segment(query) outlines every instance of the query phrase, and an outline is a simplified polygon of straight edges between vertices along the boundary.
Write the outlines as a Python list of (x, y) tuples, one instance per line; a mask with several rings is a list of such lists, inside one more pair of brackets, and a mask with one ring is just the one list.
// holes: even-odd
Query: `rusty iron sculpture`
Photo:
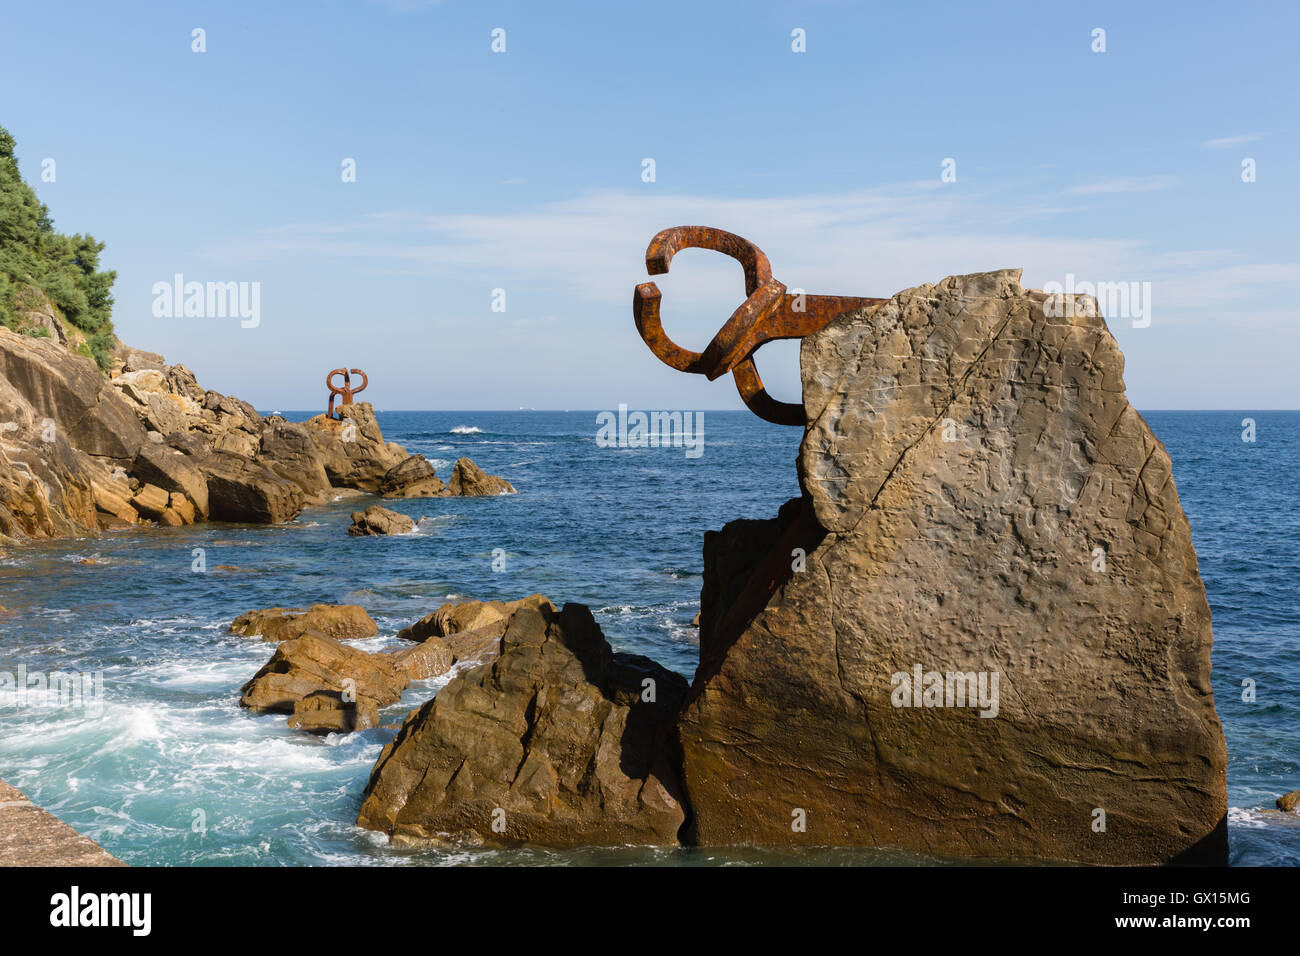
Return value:
[(730, 371), (743, 401), (759, 418), (781, 425), (805, 425), (806, 417), (802, 404), (777, 401), (767, 393), (753, 360), (754, 351), (768, 341), (801, 338), (818, 330), (839, 314), (883, 303), (887, 299), (787, 293), (786, 286), (773, 278), (768, 258), (754, 243), (721, 229), (702, 226), (680, 226), (662, 230), (651, 240), (646, 253), (646, 268), (650, 275), (666, 274), (674, 254), (689, 247), (715, 250), (738, 260), (744, 271), (747, 298), (733, 313), (702, 353), (681, 348), (664, 333), (660, 313), (660, 291), (653, 281), (637, 285), (634, 294), (634, 312), (637, 329), (653, 353), (666, 364), (678, 370), (706, 375), (710, 382)]
[[(326, 384), (330, 392), (327, 411), (327, 418), (335, 419), (335, 400), (336, 396), (340, 397), (340, 413), (337, 417), (342, 418), (341, 409), (345, 406), (352, 404), (354, 396), (365, 389), (368, 384), (368, 378), (365, 372), (356, 368), (349, 369), (343, 368), (337, 368), (328, 373), (326, 380)], [(362, 381), (360, 385), (354, 388), (351, 385), (351, 375), (359, 375)], [(333, 378), (341, 374), (344, 382), (341, 387), (333, 384)]]

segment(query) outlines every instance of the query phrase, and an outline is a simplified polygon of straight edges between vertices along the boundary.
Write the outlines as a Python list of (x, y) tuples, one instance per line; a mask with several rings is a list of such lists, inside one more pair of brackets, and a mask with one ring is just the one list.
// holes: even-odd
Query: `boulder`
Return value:
[(417, 454), (408, 457), (385, 473), (378, 490), (384, 498), (401, 498), (434, 497), (442, 495), (447, 490), (442, 480), (436, 477), (433, 465), (422, 455)]
[(457, 658), (448, 643), (439, 637), (428, 637), (425, 641), (408, 648), (389, 653), (395, 664), (412, 680), (423, 680), (438, 676), (450, 670)]
[(511, 483), (497, 476), (488, 475), (469, 458), (463, 457), (456, 462), (447, 485), (447, 494), (451, 496), (491, 496), (517, 493)]
[(440, 639), (452, 652), (454, 661), (489, 661), (499, 651), (500, 639), (511, 615), (520, 608), (545, 609), (549, 614), (556, 609), (544, 595), (536, 594), (515, 601), (466, 601), (446, 603), (433, 612), (398, 632), (397, 638), (411, 641), (426, 642), (434, 637)]
[(454, 677), (434, 699), (409, 715), (394, 741), (384, 748), (368, 784), (357, 824), (388, 833), (395, 843), (458, 841), (537, 844), (550, 846), (675, 845), (684, 818), (670, 723), (685, 688), (685, 680), (642, 657), (613, 653), (586, 607), (570, 604), (557, 613), (548, 604), (518, 609), (508, 621), (497, 660)]
[(352, 524), (348, 530), (348, 534), (354, 536), (402, 534), (412, 532), (416, 526), (414, 520), (407, 516), (378, 505), (372, 505), (363, 512), (355, 512), (351, 514)]
[(289, 728), (318, 734), (339, 733), (349, 733), (379, 726), (379, 708), (372, 699), (362, 696), (357, 697), (353, 700), (345, 700), (342, 693), (327, 691), (317, 691), (300, 700), (294, 702), (292, 713), (286, 722)]
[(303, 492), (295, 485), (249, 459), (216, 451), (198, 460), (198, 465), (206, 478), (209, 497), (209, 515), (212, 520), (257, 523), (282, 523), (296, 518), (303, 508)]
[(130, 474), (142, 482), (153, 484), (169, 492), (178, 492), (190, 500), (200, 520), (206, 518), (209, 512), (209, 496), (207, 479), (192, 459), (176, 449), (163, 444), (145, 442), (140, 448), (130, 468)]
[(170, 498), (168, 492), (158, 486), (146, 483), (139, 490), (132, 499), (131, 504), (137, 512), (147, 518), (154, 520), (159, 520), (164, 511), (170, 507)]
[(325, 470), (315, 437), (307, 427), (301, 424), (279, 420), (264, 427), (261, 435), (258, 459), (271, 470), (302, 488), (307, 494), (318, 495), (329, 490), (330, 482)]
[(280, 643), (272, 657), (241, 690), (241, 706), (261, 712), (293, 712), (297, 702), (319, 692), (344, 694), (353, 699), (369, 698), (379, 708), (398, 701), (409, 680), (387, 654), (370, 654), (343, 644), (322, 634), (309, 631), (300, 637)]
[(230, 633), (253, 637), (260, 637), (265, 641), (283, 641), (297, 638), (311, 630), (336, 640), (347, 640), (371, 637), (378, 633), (378, 625), (363, 607), (356, 605), (316, 604), (305, 610), (298, 608), (272, 608), (245, 612), (235, 619), (229, 627)]
[(1300, 790), (1295, 790), (1287, 793), (1277, 799), (1276, 805), (1279, 810), (1286, 812), (1300, 812)]
[(1131, 864), (1226, 861), (1225, 745), (1210, 686), (1211, 618), (1167, 452), (1125, 397), (1120, 352), (1091, 299), (1054, 300), (1020, 286), (1018, 271), (955, 277), (900, 293), (884, 305), (840, 316), (802, 342), (801, 366), (808, 423), (798, 459), (802, 494), (771, 520), (734, 522), (705, 539), (700, 666), (678, 724), (696, 842), (705, 845), (754, 844), (876, 845), (937, 854)]

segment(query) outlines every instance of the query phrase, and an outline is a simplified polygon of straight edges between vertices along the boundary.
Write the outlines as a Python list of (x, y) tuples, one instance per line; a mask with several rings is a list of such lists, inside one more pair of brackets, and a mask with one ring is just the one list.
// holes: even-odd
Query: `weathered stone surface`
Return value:
[(212, 520), (259, 523), (281, 523), (296, 518), (303, 508), (303, 493), (300, 488), (251, 460), (240, 456), (215, 451), (197, 462), (206, 478), (209, 497), (209, 515)]
[(370, 654), (310, 630), (301, 637), (280, 643), (270, 661), (241, 689), (241, 705), (254, 710), (292, 713), (297, 702), (319, 692), (348, 693), (357, 699), (369, 697), (379, 708), (397, 702), (409, 680), (387, 654)]
[(386, 498), (438, 497), (447, 489), (442, 480), (436, 477), (433, 465), (422, 455), (417, 454), (406, 458), (387, 472), (380, 483), (379, 493)]
[[(1166, 451), (1124, 396), (1122, 357), (1103, 320), (1082, 300), (1062, 319), (1044, 315), (1045, 294), (1021, 289), (1016, 271), (953, 278), (904, 292), (878, 308), (840, 317), (803, 342), (801, 361), (808, 425), (798, 462), (805, 495), (769, 522), (734, 522), (706, 539), (699, 673), (679, 723), (696, 839), (703, 844), (882, 845), (943, 854), (1146, 864), (1185, 859), (1222, 864), (1226, 855), (1225, 746), (1210, 687), (1211, 618)], [(999, 679), (995, 706), (901, 706), (903, 680), (920, 671)], [(775, 593), (759, 588), (753, 608), (750, 577), (777, 579)], [(806, 812), (807, 833), (791, 832), (794, 809)], [(794, 547), (806, 550), (806, 566), (790, 575)], [(1097, 807), (1106, 812), (1106, 832), (1092, 828)]]
[(516, 490), (510, 482), (501, 477), (488, 475), (469, 458), (462, 457), (456, 462), (447, 485), (447, 494), (453, 496), (490, 496), (506, 494), (517, 494)]
[(244, 612), (229, 627), (230, 633), (253, 637), (260, 637), (265, 641), (283, 641), (297, 638), (311, 630), (336, 640), (345, 640), (366, 638), (378, 634), (378, 625), (363, 607), (356, 605), (338, 605), (316, 604), (305, 610), (300, 608), (271, 608)]
[(297, 485), (309, 494), (319, 494), (330, 489), (330, 480), (326, 473), (315, 435), (304, 425), (280, 420), (263, 428), (260, 440), (259, 460), (274, 472)]
[(441, 639), (451, 651), (456, 662), (465, 661), (484, 662), (493, 659), (499, 650), (500, 640), (510, 617), (516, 610), (526, 607), (551, 613), (555, 611), (554, 605), (544, 595), (536, 594), (513, 601), (463, 601), (446, 603), (433, 612), (398, 632), (397, 637), (406, 640), (423, 642), (435, 637)]
[(3, 329), (0, 333), (0, 378), (8, 382), (30, 405), (36, 416), (50, 419), (75, 447), (88, 454), (122, 460), (132, 458), (145, 438), (145, 430), (131, 410), (125, 399), (107, 384), (92, 360), (70, 352), (55, 339), (25, 336)]
[(318, 734), (339, 733), (349, 733), (379, 726), (379, 711), (375, 701), (361, 695), (353, 701), (346, 701), (341, 693), (326, 691), (317, 691), (300, 700), (294, 702), (293, 711), (287, 722), (289, 728)]
[(191, 458), (169, 446), (146, 441), (141, 447), (131, 467), (131, 475), (143, 482), (154, 484), (169, 492), (178, 492), (188, 498), (200, 519), (207, 518), (209, 511), (209, 499), (207, 479)]
[(1276, 803), (1277, 809), (1287, 812), (1293, 812), (1300, 811), (1300, 790), (1295, 790), (1287, 793), (1277, 799)]
[(354, 536), (402, 534), (415, 530), (415, 521), (409, 517), (378, 505), (372, 505), (363, 512), (355, 512), (351, 514), (352, 524), (348, 530), (348, 534)]
[[(521, 608), (511, 616), (497, 660), (454, 677), (430, 702), (410, 714), (395, 740), (384, 749), (372, 775), (358, 819), (360, 826), (387, 832), (395, 842), (459, 840), (568, 846), (640, 844), (673, 845), (684, 818), (670, 732), (671, 718), (685, 689), (685, 681), (644, 658), (613, 653), (586, 607), (570, 604), (557, 613), (547, 605)], [(642, 699), (645, 686), (654, 686), (654, 703)]]
[(352, 487), (377, 492), (386, 473), (408, 456), (397, 445), (388, 443), (383, 438), (370, 403), (357, 402), (343, 407), (339, 412), (343, 419), (331, 419), (321, 414), (304, 423), (317, 440), (323, 466), (332, 485)]
[(0, 867), (115, 867), (124, 865), (91, 839), (80, 834), (71, 827), (30, 802), (24, 793), (0, 780)]
[(158, 520), (162, 513), (169, 507), (170, 501), (168, 492), (154, 484), (144, 484), (133, 498), (131, 503), (138, 513), (149, 519)]
[(411, 647), (389, 653), (395, 664), (412, 680), (422, 680), (438, 676), (449, 671), (457, 659), (451, 648), (442, 638), (430, 636), (424, 641)]

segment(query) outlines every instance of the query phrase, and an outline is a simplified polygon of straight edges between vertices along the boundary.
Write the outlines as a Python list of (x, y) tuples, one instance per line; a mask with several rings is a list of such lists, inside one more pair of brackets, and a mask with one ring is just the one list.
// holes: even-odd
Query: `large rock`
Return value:
[(512, 484), (503, 478), (486, 474), (483, 470), (468, 458), (462, 456), (455, 464), (447, 485), (447, 494), (451, 496), (491, 496), (517, 493)]
[(377, 423), (372, 406), (364, 401), (343, 406), (339, 413), (343, 419), (332, 419), (320, 414), (304, 423), (316, 439), (323, 466), (332, 485), (350, 487), (372, 492), (378, 491), (385, 475), (395, 466), (408, 457), (400, 447), (385, 441)]
[(700, 668), (679, 724), (696, 840), (702, 844), (880, 845), (947, 855), (1033, 858), (1129, 864), (1226, 861), (1225, 745), (1210, 686), (1211, 618), (1188, 526), (1173, 482), (1169, 455), (1125, 397), (1122, 355), (1091, 300), (1077, 299), (1065, 318), (1045, 315), (1045, 294), (1022, 289), (1015, 271), (958, 277), (903, 292), (877, 308), (839, 317), (803, 342), (801, 360), (808, 424), (798, 462), (804, 494), (769, 522), (737, 522), (706, 538)]
[(363, 827), (384, 831), (398, 843), (451, 840), (571, 846), (643, 844), (673, 845), (684, 819), (670, 730), (671, 718), (685, 689), (685, 680), (642, 657), (613, 653), (585, 606), (570, 604), (558, 613), (548, 606), (523, 607), (511, 616), (497, 660), (454, 677), (432, 701), (410, 714), (396, 739), (383, 750), (370, 780), (357, 822)]
[(212, 520), (257, 523), (279, 523), (291, 520), (301, 513), (305, 497), (299, 487), (253, 461), (238, 455), (215, 451), (199, 460), (198, 464), (206, 478), (209, 497), (209, 513)]
[(166, 445), (153, 442), (145, 442), (141, 447), (131, 467), (131, 474), (142, 482), (153, 484), (169, 492), (179, 492), (189, 499), (200, 518), (207, 518), (209, 511), (209, 499), (207, 479), (191, 458), (179, 451)]
[(366, 638), (378, 634), (378, 625), (363, 607), (356, 605), (338, 605), (316, 604), (305, 610), (300, 608), (272, 608), (248, 611), (236, 618), (228, 628), (230, 633), (259, 638), (265, 641), (283, 641), (297, 638), (312, 630), (335, 640), (345, 640)]
[(345, 695), (355, 701), (365, 698), (379, 708), (397, 702), (409, 680), (388, 654), (371, 654), (343, 644), (322, 634), (309, 631), (300, 637), (280, 643), (272, 657), (241, 690), (240, 705), (257, 711), (293, 713), (298, 702), (315, 694), (332, 694)]
[(378, 505), (372, 505), (363, 511), (351, 513), (352, 524), (347, 533), (352, 536), (403, 534), (412, 532), (416, 526), (415, 521), (408, 516)]
[(304, 425), (279, 420), (266, 426), (261, 433), (258, 460), (277, 474), (297, 485), (310, 495), (319, 495), (329, 490), (330, 483), (314, 433)]
[(70, 352), (55, 339), (19, 335), (0, 328), (0, 378), (8, 382), (31, 406), (37, 416), (52, 420), (73, 446), (90, 455), (123, 460), (131, 459), (145, 439), (146, 432), (125, 399), (106, 383), (93, 360)]
[(444, 494), (446, 487), (440, 478), (436, 477), (434, 467), (423, 455), (418, 454), (408, 457), (385, 473), (379, 487), (379, 493), (386, 498), (438, 497)]

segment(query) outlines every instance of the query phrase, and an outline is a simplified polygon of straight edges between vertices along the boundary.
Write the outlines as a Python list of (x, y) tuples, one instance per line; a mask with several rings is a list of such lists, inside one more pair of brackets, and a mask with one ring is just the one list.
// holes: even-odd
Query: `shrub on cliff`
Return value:
[(85, 338), (77, 350), (92, 356), (102, 369), (108, 369), (116, 342), (111, 319), (113, 301), (111, 289), (117, 274), (112, 271), (99, 271), (99, 256), (105, 245), (88, 235), (65, 235), (55, 231), (48, 210), (21, 176), (14, 153), (16, 144), (7, 130), (0, 126), (0, 325), (38, 335), (38, 329), (24, 327), (18, 301), (26, 287), (41, 289), (69, 326), (80, 331)]

